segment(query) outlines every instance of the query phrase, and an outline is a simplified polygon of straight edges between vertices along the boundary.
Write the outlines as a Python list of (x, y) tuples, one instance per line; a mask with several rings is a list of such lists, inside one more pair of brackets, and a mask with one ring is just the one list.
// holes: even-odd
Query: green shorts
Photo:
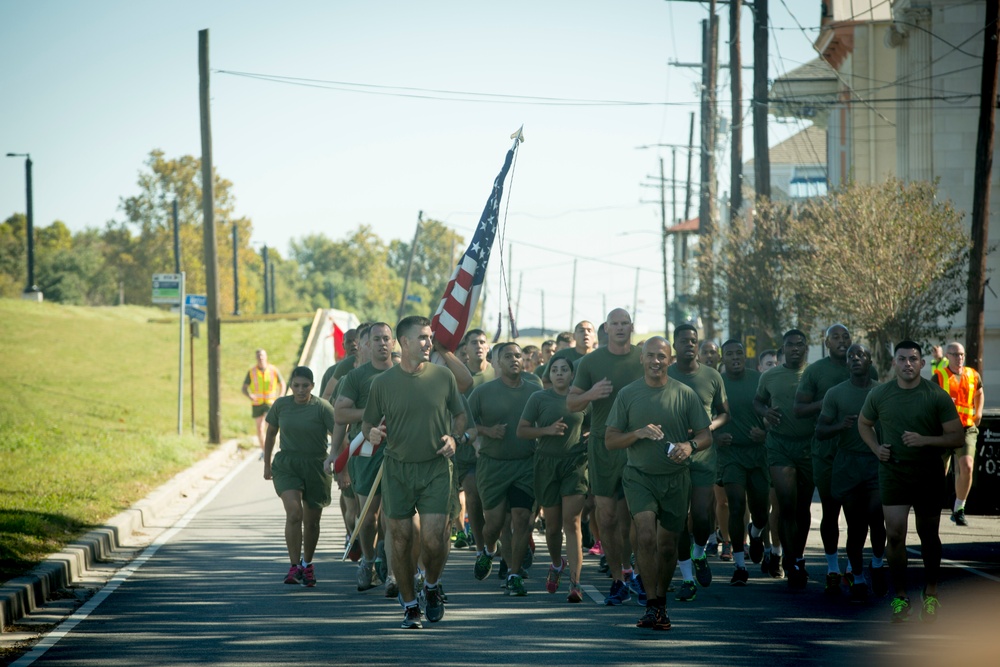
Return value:
[(834, 471), (834, 456), (818, 455), (812, 454), (812, 463), (813, 479), (819, 493), (821, 499), (825, 500), (833, 497), (831, 489), (833, 483)]
[(897, 506), (904, 505), (913, 507), (915, 511), (926, 512), (940, 512), (944, 496), (945, 474), (939, 460), (935, 458), (929, 461), (911, 462), (892, 461), (880, 463), (878, 470), (880, 497), (883, 506)]
[(794, 467), (797, 473), (799, 486), (813, 483), (813, 474), (811, 450), (811, 437), (803, 438), (791, 438), (768, 432), (766, 438), (765, 445), (767, 452), (767, 459), (769, 467)]
[(492, 509), (507, 501), (511, 501), (511, 507), (525, 507), (530, 508), (534, 501), (534, 458), (514, 459), (497, 459), (480, 455), (476, 471), (476, 478), (481, 504), (484, 511)]
[(838, 450), (831, 468), (831, 475), (832, 481), (830, 489), (831, 497), (842, 504), (846, 498), (858, 492), (868, 493), (879, 488), (879, 462), (877, 457), (872, 453)]
[(270, 404), (264, 404), (260, 405), (252, 405), (252, 417), (254, 418), (265, 417), (269, 410), (271, 406)]
[(706, 487), (715, 485), (718, 480), (717, 451), (715, 445), (708, 449), (696, 452), (691, 458), (689, 467), (691, 486), (696, 487)]
[(401, 520), (411, 518), (415, 513), (447, 515), (452, 491), (452, 463), (450, 459), (440, 456), (428, 461), (412, 463), (399, 461), (387, 456), (384, 460), (382, 490), (383, 506), (389, 518)]
[[(348, 468), (351, 480), (351, 488), (360, 496), (372, 495), (374, 480), (384, 459), (384, 448), (378, 447), (371, 457), (359, 456), (350, 456), (348, 462)], [(380, 495), (381, 489), (376, 489), (373, 495)]]
[(475, 471), (478, 458), (474, 445), (471, 442), (464, 445), (459, 445), (453, 458), (455, 473), (459, 480), (463, 479), (468, 474)]
[(606, 448), (603, 438), (597, 438), (592, 434), (588, 441), (588, 448), (587, 452), (589, 472), (589, 480), (592, 493), (597, 496), (619, 499), (624, 497), (622, 481), (622, 474), (627, 458), (626, 449), (611, 451)]
[(964, 456), (974, 457), (978, 444), (979, 429), (974, 425), (969, 427), (965, 428), (965, 436), (963, 445), (955, 449), (946, 450), (942, 455), (942, 460), (944, 461), (946, 474), (949, 468), (952, 458), (958, 458)]
[(575, 495), (586, 495), (589, 489), (587, 454), (582, 452), (574, 456), (560, 457), (550, 457), (536, 454), (534, 460), (534, 495), (540, 507), (549, 507), (560, 505), (563, 497)]
[(460, 498), (461, 480), (454, 471), (454, 462), (453, 465), (453, 470), (451, 490), (449, 497), (448, 517), (453, 523), (458, 522), (460, 518), (461, 508)]
[(275, 456), (271, 465), (272, 481), (276, 492), (279, 497), (286, 491), (297, 490), (302, 492), (303, 501), (313, 508), (322, 508), (330, 506), (333, 476), (325, 473), (323, 469), (324, 459), (300, 456), (279, 450)]
[(626, 466), (622, 475), (626, 501), (632, 516), (645, 511), (654, 512), (661, 526), (667, 531), (677, 533), (686, 528), (691, 487), (689, 474), (685, 471), (669, 475), (648, 475), (630, 466)]
[(737, 484), (742, 486), (748, 491), (767, 494), (769, 490), (770, 482), (766, 450), (764, 445), (731, 445), (719, 448), (718, 457), (719, 482), (724, 486), (728, 484)]

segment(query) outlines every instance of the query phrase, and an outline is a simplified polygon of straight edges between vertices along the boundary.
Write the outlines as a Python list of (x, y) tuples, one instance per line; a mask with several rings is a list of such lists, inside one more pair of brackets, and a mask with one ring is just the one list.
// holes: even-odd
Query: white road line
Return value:
[(46, 635), (27, 653), (13, 663), (10, 667), (27, 667), (31, 665), (83, 621), (106, 599), (165, 544), (180, 531), (209, 503), (222, 491), (224, 487), (248, 465), (257, 461), (255, 457), (249, 456), (218, 483), (195, 505), (169, 529), (156, 538), (139, 556), (115, 574), (104, 587), (67, 619), (61, 623), (51, 632)]
[(596, 604), (604, 606), (605, 596), (600, 593), (597, 588), (589, 584), (584, 584), (580, 587)]
[[(942, 564), (962, 569), (992, 581), (1000, 583), (1000, 577), (986, 573), (976, 569), (948, 559), (942, 558), (941, 560)], [(916, 556), (921, 556), (921, 552), (917, 549), (912, 547), (907, 547), (907, 551)]]

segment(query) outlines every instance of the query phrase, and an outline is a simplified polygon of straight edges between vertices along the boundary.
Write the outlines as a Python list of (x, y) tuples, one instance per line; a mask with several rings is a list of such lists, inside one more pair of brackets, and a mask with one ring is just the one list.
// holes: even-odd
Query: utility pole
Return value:
[(661, 157), (659, 161), (660, 171), (661, 221), (661, 240), (663, 295), (665, 332), (669, 330), (669, 290), (667, 241), (668, 237), (666, 215), (664, 177), (664, 167), (663, 160)]
[(702, 79), (701, 134), (701, 180), (699, 214), (699, 308), (702, 314), (705, 339), (713, 339), (715, 335), (714, 274), (713, 240), (715, 232), (715, 164), (714, 160), (716, 115), (715, 96), (717, 56), (718, 17), (715, 12), (716, 0), (709, 0), (709, 19), (702, 22), (703, 32), (703, 58), (704, 66)]
[(403, 291), (397, 315), (397, 320), (401, 320), (403, 316), (408, 290), (408, 286), (412, 275), (413, 260), (417, 243), (422, 222), (422, 211), (418, 211), (418, 220), (410, 250), (407, 266), (407, 272), (404, 281)]
[(268, 248), (265, 244), (262, 249), (263, 270), (263, 290), (264, 302), (263, 306), (264, 310), (264, 314), (270, 314), (269, 279), (269, 253)]
[(239, 251), (238, 240), (238, 229), (236, 221), (232, 222), (232, 233), (233, 255), (232, 259), (233, 279), (233, 293), (234, 305), (233, 316), (240, 316), (239, 299), (238, 252)]
[(671, 224), (676, 224), (677, 220), (677, 212), (676, 173), (677, 169), (676, 160), (676, 148), (671, 148), (672, 154), (671, 191)]
[(209, 442), (218, 445), (221, 441), (220, 423), (221, 419), (220, 402), (221, 370), (220, 362), (221, 336), (216, 232), (214, 218), (214, 191), (210, 113), (208, 29), (199, 31), (199, 80), (201, 117), (203, 220), (207, 306), (207, 330), (209, 429)]
[(269, 292), (271, 301), (270, 306), (270, 310), (272, 314), (276, 314), (275, 275), (275, 266), (274, 262), (271, 262), (269, 268)]
[(753, 0), (754, 26), (754, 59), (752, 112), (753, 132), (755, 192), (758, 199), (770, 199), (771, 194), (767, 118), (768, 120), (768, 38), (768, 0)]
[[(742, 67), (740, 21), (742, 0), (730, 0), (729, 25), (730, 32), (729, 45), (729, 57), (732, 101), (731, 106), (732, 119), (731, 124), (731, 158), (729, 213), (729, 222), (730, 228), (737, 224), (742, 204), (742, 140)], [(738, 306), (731, 297), (728, 306), (729, 338), (742, 339), (742, 324), (738, 315)]]
[(179, 236), (179, 225), (178, 202), (176, 194), (172, 204), (173, 247), (174, 253), (174, 273), (178, 275), (181, 271), (181, 254)]
[(573, 266), (573, 275), (571, 293), (570, 316), (570, 323), (568, 327), (570, 331), (574, 331), (575, 303), (577, 268), (577, 259), (574, 259)]
[(684, 215), (683, 220), (685, 221), (690, 220), (690, 215), (692, 192), (692, 168), (694, 145), (694, 137), (695, 113), (691, 111), (690, 116), (688, 152), (687, 170)]
[(967, 364), (981, 373), (983, 368), (982, 357), (984, 342), (984, 317), (986, 274), (986, 252), (988, 245), (989, 209), (995, 126), (995, 104), (998, 89), (997, 74), (1000, 27), (998, 23), (998, 2), (988, 1), (986, 6), (979, 120), (977, 138), (971, 230), (972, 246), (970, 256), (967, 305), (966, 332)]

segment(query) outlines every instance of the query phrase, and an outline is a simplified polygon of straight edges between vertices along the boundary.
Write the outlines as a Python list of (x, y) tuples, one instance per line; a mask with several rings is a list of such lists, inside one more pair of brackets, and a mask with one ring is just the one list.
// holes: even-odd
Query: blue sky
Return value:
[[(40, 226), (60, 218), (74, 231), (120, 218), (119, 200), (136, 192), (136, 176), (150, 150), (160, 148), (170, 157), (200, 154), (197, 60), (198, 29), (209, 28), (212, 69), (383, 86), (555, 98), (659, 103), (609, 106), (514, 104), (493, 98), (486, 102), (413, 98), (382, 88), (377, 95), (275, 83), (215, 72), (211, 82), (214, 162), (218, 173), (233, 182), (238, 213), (254, 221), (254, 240), (287, 253), (288, 241), (317, 231), (338, 239), (361, 224), (370, 224), (383, 239), (411, 238), (418, 211), (447, 223), (468, 237), (516, 129), (523, 123), (526, 139), (508, 185), (506, 240), (513, 244), (512, 299), (520, 287), (519, 324), (532, 327), (541, 323), (541, 291), (545, 290), (547, 328), (569, 327), (573, 256), (579, 257), (574, 318), (602, 319), (604, 307), (632, 306), (636, 266), (640, 268), (639, 326), (662, 327), (658, 227), (657, 191), (640, 185), (658, 171), (658, 157), (664, 157), (670, 178), (670, 149), (636, 150), (637, 145), (687, 142), (688, 114), (698, 111), (699, 70), (667, 65), (700, 60), (700, 21), (707, 16), (707, 4), (657, 0), (481, 3), (473, 2), (73, 2), (0, 0), (0, 152), (30, 152), (33, 160), (35, 221)], [(771, 80), (815, 56), (811, 44), (819, 18), (819, 3), (803, 0), (771, 1)], [(0, 165), (0, 217), (24, 210), (24, 162), (7, 158)], [(752, 63), (752, 15), (744, 8), (742, 30), (745, 63)], [(727, 63), (728, 9), (720, 4), (720, 62)], [(490, 265), (488, 312), (497, 312), (497, 266)], [(720, 115), (729, 116), (728, 74), (720, 72)], [(771, 144), (801, 128), (771, 120)], [(729, 191), (726, 161), (719, 164), (719, 192)], [(745, 127), (745, 160), (753, 157), (749, 119)], [(751, 72), (744, 72), (744, 99), (750, 98)]]

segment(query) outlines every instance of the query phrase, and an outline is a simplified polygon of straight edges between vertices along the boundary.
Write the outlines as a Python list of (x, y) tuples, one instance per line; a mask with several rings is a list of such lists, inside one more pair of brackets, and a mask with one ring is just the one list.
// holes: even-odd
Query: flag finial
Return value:
[(511, 134), (510, 139), (516, 139), (518, 143), (523, 143), (525, 140), (523, 136), (523, 124), (515, 133)]

